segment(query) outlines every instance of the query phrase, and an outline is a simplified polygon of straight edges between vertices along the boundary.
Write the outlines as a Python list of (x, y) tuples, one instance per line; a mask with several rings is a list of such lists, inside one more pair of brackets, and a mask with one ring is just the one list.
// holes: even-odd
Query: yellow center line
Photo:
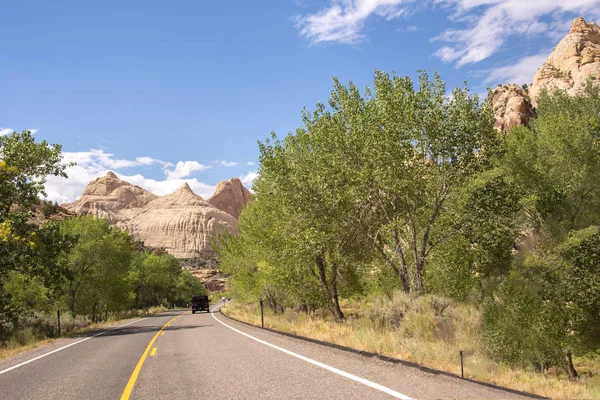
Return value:
[(166, 323), (156, 334), (151, 340), (145, 350), (137, 364), (135, 368), (121, 397), (121, 400), (127, 400), (129, 399), (136, 381), (143, 365), (156, 339), (171, 322), (180, 316), (180, 315), (173, 318)]
[(157, 349), (158, 348), (154, 347), (151, 352), (150, 356), (155, 356)]
[(165, 334), (165, 333), (163, 330), (160, 334), (161, 336)]

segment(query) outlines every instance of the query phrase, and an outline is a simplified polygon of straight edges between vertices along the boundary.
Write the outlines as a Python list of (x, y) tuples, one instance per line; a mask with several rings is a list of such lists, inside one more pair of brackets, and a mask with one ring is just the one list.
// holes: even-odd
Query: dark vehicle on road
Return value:
[(209, 299), (207, 295), (197, 295), (192, 297), (192, 314), (193, 314), (197, 311), (201, 311), (206, 310), (206, 312), (210, 312), (209, 307)]

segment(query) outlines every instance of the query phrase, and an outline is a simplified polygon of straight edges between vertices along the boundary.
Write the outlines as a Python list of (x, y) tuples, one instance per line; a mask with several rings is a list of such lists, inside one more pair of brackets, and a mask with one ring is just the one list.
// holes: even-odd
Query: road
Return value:
[(429, 373), (415, 368), (392, 363), (280, 335), (241, 324), (224, 317), (217, 312), (193, 314), (189, 311), (167, 313), (128, 322), (125, 326), (88, 333), (83, 337), (61, 340), (0, 362), (0, 399), (170, 399), (289, 399), (480, 398), (518, 398), (515, 394), (447, 376)]

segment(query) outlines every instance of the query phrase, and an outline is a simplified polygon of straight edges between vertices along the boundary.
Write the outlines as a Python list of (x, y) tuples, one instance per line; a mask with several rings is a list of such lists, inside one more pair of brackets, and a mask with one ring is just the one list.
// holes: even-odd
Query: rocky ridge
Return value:
[(226, 181), (219, 182), (215, 192), (208, 201), (213, 206), (233, 216), (237, 219), (243, 206), (250, 202), (251, 194), (243, 185), (239, 178), (233, 178)]
[(535, 74), (529, 92), (535, 107), (537, 98), (543, 89), (551, 90), (560, 89), (565, 90), (571, 95), (575, 95), (581, 92), (588, 78), (600, 78), (600, 28), (595, 22), (587, 23), (583, 17), (578, 17), (573, 22), (568, 34), (559, 42), (541, 68)]
[(495, 124), (496, 130), (508, 132), (515, 126), (528, 125), (530, 120), (535, 116), (535, 109), (538, 97), (544, 89), (551, 91), (558, 89), (564, 90), (572, 96), (581, 93), (588, 79), (600, 78), (600, 28), (597, 24), (586, 22), (583, 17), (577, 17), (573, 22), (569, 32), (557, 45), (544, 63), (538, 70), (533, 78), (533, 83), (528, 87), (524, 85), (524, 89), (515, 84), (505, 85), (500, 85), (491, 92), (490, 97), (496, 120)]
[[(210, 239), (215, 234), (223, 232), (234, 232), (237, 228), (237, 218), (215, 207), (201, 197), (195, 194), (187, 183), (168, 196), (161, 197), (153, 194), (140, 187), (119, 179), (114, 173), (108, 172), (106, 176), (98, 178), (90, 182), (79, 199), (73, 203), (62, 205), (68, 210), (78, 215), (92, 215), (105, 218), (118, 227), (129, 230), (135, 239), (143, 241), (146, 246), (165, 249), (169, 253), (179, 258), (192, 258), (211, 254)], [(244, 205), (236, 203), (229, 206), (224, 199), (221, 206), (239, 210)]]
[(513, 127), (523, 125), (528, 125), (531, 118), (535, 117), (535, 113), (530, 100), (529, 96), (524, 89), (515, 84), (500, 85), (491, 92), (491, 99), (495, 117), (495, 122), (494, 126), (497, 130), (509, 132)]
[(97, 217), (106, 218), (112, 223), (128, 220), (130, 218), (124, 214), (126, 210), (139, 208), (158, 198), (158, 196), (140, 187), (121, 180), (113, 172), (109, 171), (104, 177), (100, 177), (95, 179), (89, 183), (81, 196), (74, 202), (63, 205), (64, 208), (78, 215), (93, 215)]

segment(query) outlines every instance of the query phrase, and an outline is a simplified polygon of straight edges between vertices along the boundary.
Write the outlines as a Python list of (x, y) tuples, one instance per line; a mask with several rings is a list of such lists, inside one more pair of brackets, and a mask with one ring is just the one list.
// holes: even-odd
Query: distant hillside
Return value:
[[(168, 196), (160, 197), (140, 187), (119, 179), (114, 173), (108, 172), (106, 176), (98, 178), (90, 182), (79, 199), (72, 203), (62, 205), (66, 210), (78, 215), (92, 215), (108, 219), (112, 224), (129, 230), (134, 238), (153, 248), (160, 248), (179, 258), (194, 258), (212, 254), (210, 239), (213, 234), (226, 231), (235, 233), (239, 211), (249, 200), (248, 191), (237, 178), (219, 183), (216, 195), (218, 207), (195, 194), (187, 184), (182, 185), (178, 190)], [(230, 210), (235, 216), (222, 210)]]

